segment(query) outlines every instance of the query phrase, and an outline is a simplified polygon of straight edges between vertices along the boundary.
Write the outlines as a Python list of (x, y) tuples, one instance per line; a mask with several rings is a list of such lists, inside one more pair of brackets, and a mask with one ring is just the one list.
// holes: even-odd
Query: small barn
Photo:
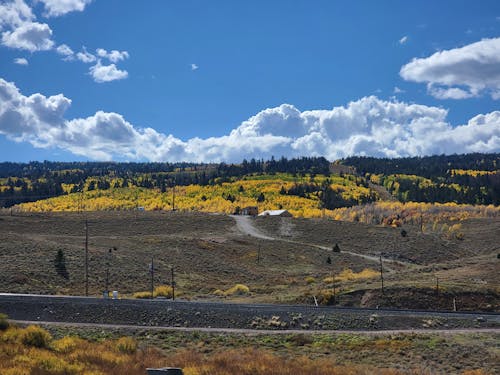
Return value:
[(247, 206), (249, 207), (244, 207), (241, 211), (241, 215), (245, 215), (256, 216), (258, 215), (258, 207), (256, 206)]
[(268, 216), (287, 217), (293, 217), (293, 215), (289, 212), (287, 210), (281, 209), (283, 210), (268, 210), (264, 211), (257, 216)]

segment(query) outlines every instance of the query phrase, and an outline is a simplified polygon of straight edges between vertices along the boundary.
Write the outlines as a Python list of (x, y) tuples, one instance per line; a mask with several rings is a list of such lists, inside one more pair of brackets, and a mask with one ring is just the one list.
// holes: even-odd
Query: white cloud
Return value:
[(400, 88), (396, 86), (395, 86), (393, 90), (394, 95), (395, 94), (404, 93), (405, 91)]
[(52, 31), (48, 25), (35, 22), (29, 22), (23, 24), (11, 31), (6, 31), (2, 33), (2, 44), (11, 48), (27, 50), (31, 52), (48, 50), (52, 49), (54, 43), (51, 39), (52, 35)]
[(118, 69), (115, 64), (106, 65), (102, 65), (100, 60), (98, 60), (97, 64), (91, 67), (89, 71), (95, 82), (101, 83), (124, 79), (128, 77), (128, 72), (123, 70)]
[(27, 59), (25, 58), (15, 58), (14, 61), (15, 64), (26, 66), (29, 64)]
[(391, 157), (472, 152), (500, 152), (500, 110), (476, 116), (466, 124), (454, 127), (446, 121), (447, 110), (440, 108), (394, 101), (386, 101), (370, 96), (330, 110), (301, 111), (289, 104), (264, 110), (240, 124), (227, 135), (203, 139), (195, 138), (183, 141), (171, 135), (162, 134), (151, 128), (139, 128), (126, 121), (122, 115), (100, 111), (86, 118), (66, 119), (65, 114), (72, 101), (61, 94), (48, 97), (38, 93), (28, 96), (21, 94), (15, 85), (0, 78), (0, 133), (13, 140), (29, 142), (36, 147), (58, 148), (93, 159), (110, 160), (189, 161), (240, 161), (244, 158), (269, 158), (273, 156), (324, 156), (331, 160), (351, 155), (367, 155)]
[(11, 29), (19, 26), (24, 23), (32, 21), (36, 18), (35, 17), (30, 7), (22, 0), (16, 0), (12, 1), (8, 1), (0, 3), (0, 30)]
[(435, 87), (432, 85), (428, 85), (428, 92), (434, 97), (438, 99), (463, 99), (470, 98), (475, 96), (475, 94), (457, 87), (447, 88)]
[(56, 48), (56, 52), (61, 55), (71, 59), (73, 58), (74, 54), (73, 50), (68, 46), (65, 44), (61, 44)]
[(484, 93), (489, 93), (494, 99), (500, 90), (500, 38), (484, 39), (484, 40), (455, 49), (440, 51), (426, 58), (415, 59), (401, 68), (400, 73), (401, 77), (406, 80), (428, 84), (428, 93), (440, 99), (461, 99), (479, 96)]
[(35, 0), (43, 3), (45, 8), (45, 15), (51, 17), (61, 16), (70, 12), (77, 11), (82, 11), (85, 9), (86, 5), (90, 4), (92, 0)]
[(109, 52), (104, 49), (100, 48), (96, 50), (96, 52), (99, 57), (108, 59), (111, 63), (116, 63), (127, 58), (129, 58), (129, 55), (127, 51), (123, 51), (113, 50)]
[(404, 36), (400, 39), (399, 40), (399, 44), (403, 45), (404, 44), (408, 41), (408, 36)]
[(193, 63), (189, 66), (191, 66), (191, 70), (194, 70), (192, 71), (199, 69), (199, 66), (196, 64)]
[(88, 52), (85, 47), (83, 47), (81, 52), (79, 52), (76, 54), (76, 58), (81, 61), (85, 63), (92, 63), (96, 61), (97, 59), (94, 55)]

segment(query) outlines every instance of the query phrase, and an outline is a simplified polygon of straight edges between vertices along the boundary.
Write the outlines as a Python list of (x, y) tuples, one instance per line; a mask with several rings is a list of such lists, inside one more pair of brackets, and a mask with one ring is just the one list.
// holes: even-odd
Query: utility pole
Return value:
[(381, 253), (379, 258), (380, 262), (380, 274), (381, 282), (382, 294), (385, 294), (384, 289), (384, 285), (383, 270), (383, 266)]
[(154, 297), (154, 257), (152, 257), (151, 260), (150, 268), (151, 280), (151, 299), (155, 298)]
[(105, 299), (109, 297), (109, 281), (110, 265), (112, 253), (113, 250), (117, 250), (116, 247), (114, 247), (108, 249), (108, 252), (106, 264), (106, 286), (105, 291), (106, 295)]
[(333, 292), (333, 303), (335, 306), (336, 302), (336, 290), (335, 277), (333, 272), (332, 271), (332, 276)]
[(85, 295), (88, 296), (88, 221), (89, 220), (85, 219)]
[(175, 177), (173, 180), (172, 198), (172, 211), (175, 211)]
[(171, 278), (172, 294), (172, 300), (175, 300), (175, 286), (174, 273), (174, 269), (172, 266), (171, 271)]

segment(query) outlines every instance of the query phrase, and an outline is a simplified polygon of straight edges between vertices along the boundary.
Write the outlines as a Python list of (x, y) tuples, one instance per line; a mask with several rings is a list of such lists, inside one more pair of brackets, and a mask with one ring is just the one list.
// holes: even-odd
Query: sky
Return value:
[(407, 1), (267, 0), (240, 1), (228, 0), (143, 0), (0, 0), (0, 161), (147, 161), (236, 162), (253, 158), (323, 156), (332, 161), (352, 155), (397, 157), (479, 152), (500, 152), (500, 2), (496, 0)]

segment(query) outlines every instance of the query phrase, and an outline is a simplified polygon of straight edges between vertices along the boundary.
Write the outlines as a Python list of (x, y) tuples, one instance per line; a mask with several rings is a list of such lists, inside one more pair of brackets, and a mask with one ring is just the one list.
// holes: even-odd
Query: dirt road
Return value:
[[(238, 230), (242, 233), (256, 238), (273, 241), (280, 241), (318, 248), (324, 250), (330, 251), (333, 250), (329, 247), (308, 243), (304, 243), (287, 239), (283, 239), (269, 236), (263, 233), (253, 225), (252, 218), (253, 217), (241, 215), (230, 215), (235, 220)], [(362, 254), (350, 251), (340, 251), (343, 253), (362, 258), (375, 263), (379, 263), (380, 259), (379, 257)], [(414, 267), (413, 264), (388, 258), (382, 258), (382, 262), (403, 265), (409, 267)], [(385, 270), (389, 272), (394, 271), (385, 265)]]

